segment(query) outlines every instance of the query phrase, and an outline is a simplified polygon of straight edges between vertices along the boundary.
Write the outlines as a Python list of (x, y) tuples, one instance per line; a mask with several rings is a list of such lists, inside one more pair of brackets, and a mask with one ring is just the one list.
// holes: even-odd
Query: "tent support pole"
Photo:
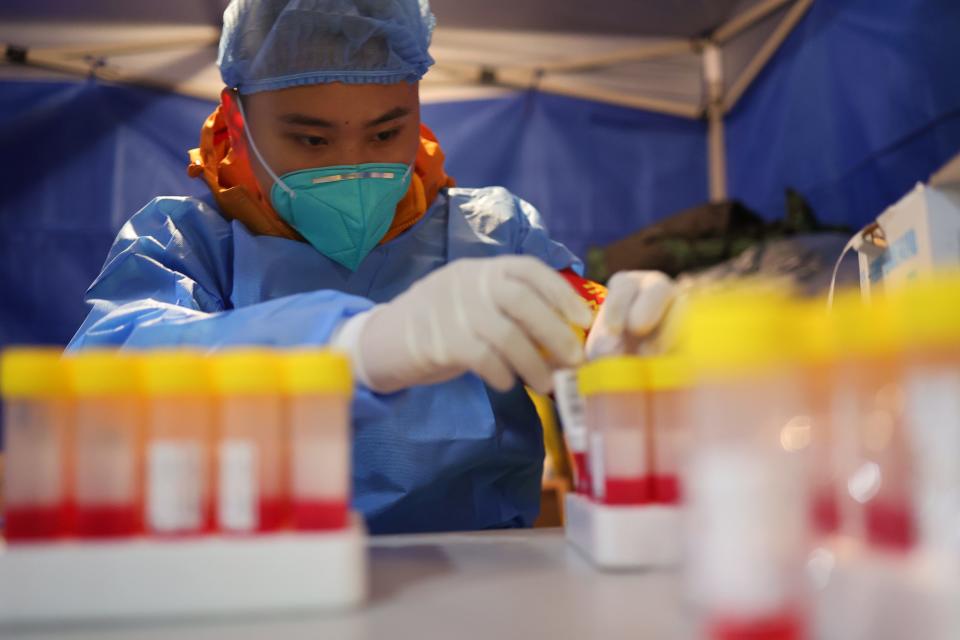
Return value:
[(205, 33), (137, 42), (118, 43), (95, 46), (79, 46), (45, 47), (41, 50), (47, 54), (65, 58), (69, 57), (74, 58), (134, 55), (190, 47), (217, 46), (220, 35), (218, 29), (204, 29)]
[(727, 190), (726, 155), (724, 113), (721, 104), (717, 103), (709, 106), (707, 111), (708, 121), (708, 137), (709, 189), (710, 201), (714, 203), (721, 202), (727, 199), (728, 195)]
[(649, 45), (628, 47), (621, 50), (605, 54), (584, 57), (561, 62), (547, 63), (537, 66), (538, 70), (549, 73), (566, 73), (587, 71), (625, 63), (646, 61), (666, 57), (690, 53), (696, 49), (692, 40), (672, 40), (665, 42)]
[(756, 4), (747, 10), (739, 14), (715, 30), (712, 35), (713, 41), (722, 44), (730, 40), (793, 0), (766, 0)]
[(724, 99), (724, 110), (727, 112), (731, 111), (738, 101), (756, 78), (802, 18), (813, 3), (813, 0), (797, 0), (774, 31), (763, 44), (757, 53), (737, 79), (733, 82)]
[[(489, 85), (522, 90), (534, 88), (547, 92), (613, 104), (691, 119), (701, 119), (705, 111), (699, 105), (672, 100), (645, 96), (629, 96), (595, 87), (585, 88), (549, 75), (555, 68), (523, 67), (509, 67), (499, 68), (460, 63), (447, 63), (439, 62), (434, 67), (456, 78), (481, 85)], [(685, 50), (693, 49), (692, 43), (685, 43)], [(570, 64), (570, 69), (584, 62)]]
[(705, 42), (702, 51), (703, 76), (707, 98), (706, 114), (708, 122), (708, 153), (709, 191), (710, 201), (714, 203), (721, 202), (727, 199), (726, 151), (723, 101), (724, 85), (724, 75), (721, 48), (713, 42)]
[[(592, 70), (626, 63), (652, 60), (696, 52), (695, 41), (684, 39), (672, 39), (667, 41), (650, 44), (626, 46), (618, 50), (607, 53), (586, 56), (555, 62), (548, 62), (534, 66), (526, 65), (510, 65), (509, 69), (522, 73), (573, 73)], [(476, 69), (478, 65), (438, 60), (434, 67), (452, 71), (462, 71), (466, 69)]]
[(26, 59), (22, 64), (53, 71), (75, 75), (82, 77), (92, 77), (105, 82), (111, 82), (138, 86), (161, 91), (173, 92), (195, 98), (217, 101), (219, 97), (218, 93), (211, 94), (202, 84), (195, 85), (188, 83), (176, 84), (155, 80), (148, 77), (119, 72), (109, 67), (78, 60), (70, 56), (62, 56), (42, 50), (29, 50)]
[(548, 93), (557, 94), (623, 106), (692, 119), (700, 119), (703, 115), (703, 108), (697, 105), (646, 96), (627, 96), (598, 88), (583, 88), (546, 75), (542, 76), (534, 71), (508, 68), (509, 69), (486, 69), (490, 76), (486, 84), (523, 90), (534, 89)]
[(682, 102), (644, 96), (626, 96), (596, 88), (581, 88), (561, 82), (546, 76), (535, 86), (542, 91), (602, 102), (674, 116), (692, 119), (700, 119), (703, 114), (703, 109), (694, 104), (687, 104)]

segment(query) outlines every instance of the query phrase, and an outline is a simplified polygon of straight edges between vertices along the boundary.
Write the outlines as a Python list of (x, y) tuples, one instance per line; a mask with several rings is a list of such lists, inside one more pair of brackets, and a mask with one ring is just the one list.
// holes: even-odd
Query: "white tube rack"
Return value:
[(565, 498), (565, 529), (567, 541), (581, 552), (598, 568), (608, 570), (619, 570), (672, 567), (678, 565), (682, 556), (682, 546), (681, 513), (679, 508), (660, 505), (628, 506), (610, 506), (596, 503), (581, 495), (568, 493)]
[(361, 518), (354, 514), (347, 529), (328, 532), (283, 532), (245, 536), (216, 535), (167, 540), (147, 537), (121, 541), (73, 541), (0, 545), (0, 626), (73, 621), (111, 621), (120, 619), (206, 616), (345, 608), (362, 604), (367, 594), (366, 532)]

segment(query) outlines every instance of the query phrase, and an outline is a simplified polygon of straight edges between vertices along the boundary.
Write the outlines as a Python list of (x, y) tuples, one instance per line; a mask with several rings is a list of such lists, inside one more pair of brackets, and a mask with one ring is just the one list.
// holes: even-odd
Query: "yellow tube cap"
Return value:
[(137, 394), (142, 392), (141, 381), (137, 364), (140, 356), (117, 350), (98, 350), (79, 351), (64, 358), (69, 376), (70, 386), (78, 396), (96, 396)]
[(797, 333), (797, 339), (795, 345), (799, 361), (806, 365), (819, 365), (833, 362), (839, 355), (839, 346), (832, 316), (826, 305), (826, 301), (820, 297), (794, 302), (795, 326)]
[(791, 287), (784, 283), (765, 281), (752, 281), (722, 285), (705, 291), (693, 292), (684, 310), (680, 331), (680, 340), (684, 355), (688, 357), (690, 365), (697, 374), (711, 377), (749, 375), (789, 362), (796, 357), (796, 338)]
[(139, 361), (144, 390), (153, 395), (197, 395), (210, 393), (214, 389), (208, 358), (199, 352), (184, 350), (170, 350), (168, 351), (152, 351), (143, 355)]
[(930, 277), (913, 281), (891, 296), (891, 301), (900, 333), (907, 346), (927, 348), (939, 348), (960, 347), (960, 272), (954, 270), (942, 272)]
[(281, 356), (279, 362), (282, 372), (282, 383), (286, 392), (292, 394), (337, 394), (350, 395), (354, 389), (349, 362), (347, 356), (337, 351), (314, 349), (305, 349), (287, 352)]
[(675, 355), (662, 355), (647, 357), (647, 382), (648, 388), (654, 391), (668, 391), (686, 388), (691, 385), (691, 373), (689, 365), (685, 358)]
[(0, 394), (8, 398), (40, 398), (61, 396), (69, 393), (69, 386), (61, 349), (38, 347), (18, 347), (5, 350), (0, 357)]
[(646, 366), (644, 358), (633, 356), (615, 356), (598, 359), (581, 367), (578, 372), (578, 387), (581, 394), (587, 396), (598, 394), (631, 392), (644, 391), (646, 384)]
[(853, 289), (839, 293), (835, 298), (830, 314), (835, 350), (840, 357), (864, 357), (868, 358), (889, 355), (897, 351), (902, 342), (901, 328), (898, 324), (891, 298), (884, 296), (873, 296), (869, 302), (863, 300), (859, 290)]
[(272, 350), (251, 348), (227, 350), (209, 356), (214, 390), (226, 394), (274, 394), (282, 392), (281, 372), (276, 351)]

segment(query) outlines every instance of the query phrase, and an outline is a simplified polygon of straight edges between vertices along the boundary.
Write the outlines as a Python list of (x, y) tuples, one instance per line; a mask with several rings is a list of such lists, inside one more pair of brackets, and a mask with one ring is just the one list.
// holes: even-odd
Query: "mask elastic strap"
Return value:
[(273, 171), (265, 161), (256, 144), (252, 136), (249, 123), (246, 117), (240, 94), (237, 91), (237, 103), (240, 114), (243, 120), (244, 130), (245, 135), (258, 161), (277, 185), (287, 193), (290, 198), (296, 198), (296, 193), (285, 184)]

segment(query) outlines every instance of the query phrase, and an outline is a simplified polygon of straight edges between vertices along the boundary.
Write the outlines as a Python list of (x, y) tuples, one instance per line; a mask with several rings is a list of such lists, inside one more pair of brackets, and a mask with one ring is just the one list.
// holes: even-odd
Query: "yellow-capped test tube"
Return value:
[(121, 537), (134, 535), (142, 531), (143, 479), (143, 423), (142, 390), (136, 356), (117, 350), (88, 350), (65, 357), (70, 377), (70, 384), (76, 395), (76, 414), (74, 484), (76, 521), (76, 534), (82, 537)]
[(70, 482), (72, 423), (72, 409), (67, 378), (59, 349), (21, 347), (6, 350), (0, 357), (0, 388), (5, 404), (5, 538), (11, 542), (45, 540), (59, 537), (68, 533), (70, 528)]
[(578, 371), (578, 387), (584, 398), (588, 433), (588, 454), (593, 499), (603, 503), (613, 505), (644, 505), (652, 501), (652, 442), (645, 395), (645, 381), (646, 371), (643, 358), (631, 356), (618, 356), (599, 359), (584, 366)]
[(865, 540), (868, 546), (889, 551), (906, 552), (916, 545), (916, 521), (912, 490), (914, 463), (909, 452), (909, 440), (904, 421), (904, 401), (900, 331), (892, 301), (888, 296), (876, 295), (867, 303), (862, 300), (858, 291), (846, 291), (836, 297), (831, 318), (838, 351), (832, 406), (832, 423), (838, 437), (848, 496), (841, 504), (842, 531), (853, 538)]
[(797, 434), (809, 441), (809, 517), (814, 534), (830, 537), (841, 529), (841, 512), (850, 510), (845, 508), (846, 478), (852, 470), (849, 466), (851, 457), (843, 453), (852, 446), (849, 434), (838, 430), (834, 424), (834, 400), (839, 381), (837, 366), (840, 353), (831, 315), (820, 297), (806, 300), (798, 300), (794, 303), (795, 323), (797, 331), (796, 344), (802, 384), (807, 397), (808, 411), (803, 421), (797, 424)]
[(286, 399), (290, 444), (289, 470), (291, 474), (290, 491), (292, 521), (294, 528), (304, 530), (338, 529), (346, 526), (350, 493), (350, 471), (351, 439), (349, 410), (353, 387), (348, 360), (343, 354), (330, 351), (304, 349), (285, 353), (280, 358), (281, 377)]
[(779, 637), (794, 638), (805, 637), (806, 626), (802, 565), (806, 555), (808, 522), (804, 489), (802, 455), (808, 442), (804, 429), (805, 399), (794, 366), (794, 331), (789, 292), (776, 283), (741, 283), (693, 295), (686, 306), (679, 335), (696, 384), (690, 396), (693, 442), (684, 486), (688, 519), (688, 556), (686, 566), (689, 590), (701, 614), (701, 638)]
[(912, 283), (891, 298), (897, 333), (902, 340), (904, 419), (913, 460), (914, 476), (913, 489), (918, 543), (930, 550), (960, 554), (960, 426), (960, 272), (946, 271)]
[(229, 533), (248, 533), (274, 531), (285, 526), (289, 520), (287, 452), (288, 433), (284, 417), (282, 378), (277, 353), (268, 349), (234, 349), (209, 356), (218, 403), (216, 524), (219, 530)]
[(690, 401), (691, 375), (689, 365), (681, 355), (661, 355), (646, 358), (646, 380), (648, 412), (653, 444), (652, 498), (655, 503), (670, 505), (680, 504), (683, 494), (681, 475), (683, 462), (691, 444), (688, 411)]
[(213, 444), (215, 421), (215, 400), (208, 358), (197, 352), (169, 350), (147, 352), (139, 361), (146, 396), (145, 497), (146, 530), (158, 535), (179, 535), (200, 533), (212, 529)]

